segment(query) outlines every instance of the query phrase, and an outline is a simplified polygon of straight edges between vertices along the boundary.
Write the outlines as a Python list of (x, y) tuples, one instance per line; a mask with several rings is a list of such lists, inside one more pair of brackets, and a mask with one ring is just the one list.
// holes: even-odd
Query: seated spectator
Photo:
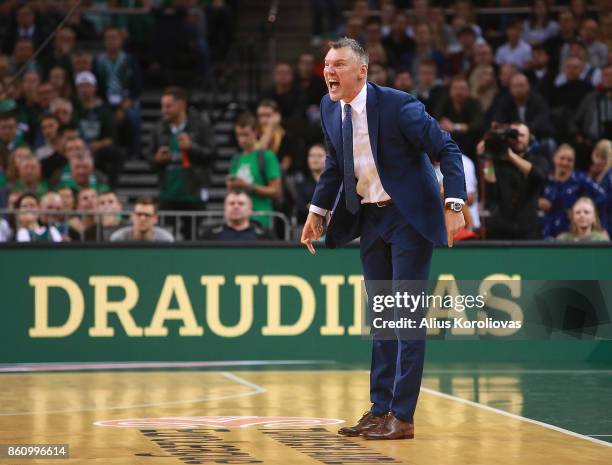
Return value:
[(172, 234), (162, 228), (156, 226), (158, 219), (157, 208), (155, 203), (150, 197), (141, 197), (136, 201), (131, 214), (131, 218), (132, 226), (124, 227), (114, 232), (110, 237), (110, 241), (114, 242), (119, 241), (142, 241), (165, 242), (175, 242)]
[(0, 243), (4, 242), (8, 242), (12, 240), (13, 234), (13, 233), (9, 224), (7, 220), (3, 218), (0, 217)]
[(408, 93), (413, 93), (414, 88), (412, 76), (409, 71), (404, 69), (399, 69), (396, 73), (394, 78), (392, 87), (398, 90)]
[(28, 38), (19, 38), (16, 43), (9, 61), (9, 71), (11, 75), (15, 75), (20, 70), (24, 68), (28, 71), (32, 71), (39, 72), (39, 66), (33, 56), (35, 49), (32, 40)]
[(599, 36), (599, 24), (594, 19), (588, 18), (582, 22), (579, 33), (579, 37), (584, 43), (588, 52), (588, 60), (591, 65), (596, 68), (600, 68), (608, 63), (608, 49), (607, 45), (597, 40)]
[[(551, 121), (556, 130), (556, 138), (561, 141), (570, 141), (570, 128), (571, 120), (581, 102), (586, 95), (591, 92), (592, 88), (591, 84), (587, 81), (580, 78), (580, 72), (584, 65), (578, 57), (568, 57), (563, 64), (564, 72), (567, 80), (563, 84), (558, 86), (553, 89), (550, 100), (552, 109), (551, 114)], [(577, 163), (578, 169), (584, 170), (588, 168), (588, 161), (587, 157), (578, 157)]]
[(453, 7), (455, 16), (453, 17), (453, 21), (457, 21), (461, 23), (463, 27), (467, 27), (471, 28), (474, 32), (477, 38), (482, 38), (482, 31), (480, 27), (476, 23), (476, 17), (472, 0), (455, 0)]
[(57, 192), (48, 192), (40, 198), (40, 208), (41, 212), (39, 222), (42, 226), (55, 227), (61, 234), (63, 241), (69, 241), (69, 224), (68, 217), (63, 214), (59, 214), (48, 213), (53, 211), (58, 212), (64, 210), (64, 203), (62, 198)]
[(304, 224), (309, 211), (310, 203), (317, 183), (325, 166), (326, 151), (324, 145), (316, 143), (309, 148), (307, 159), (308, 173), (296, 180), (295, 191), (296, 189), (296, 198), (295, 207), (297, 220), (299, 224)]
[[(273, 212), (273, 201), (280, 199), (282, 194), (281, 181), (281, 167), (275, 154), (269, 150), (263, 151), (257, 149), (257, 122), (253, 115), (246, 113), (239, 116), (235, 124), (235, 134), (241, 152), (233, 157), (225, 187), (231, 190), (247, 190), (252, 200), (254, 212)], [(270, 216), (255, 216), (251, 219), (259, 222), (264, 227), (269, 228), (273, 225)]]
[(31, 144), (35, 142), (38, 129), (38, 119), (42, 113), (42, 109), (39, 104), (38, 90), (41, 82), (37, 71), (30, 71), (25, 73), (21, 81), (21, 97), (16, 101), (19, 114), (19, 125), (27, 141)]
[(109, 241), (112, 234), (121, 227), (123, 222), (121, 215), (123, 208), (121, 201), (115, 192), (110, 191), (97, 194), (97, 200), (96, 211), (104, 213), (98, 216), (95, 224), (89, 226), (84, 232), (85, 241)]
[(263, 150), (269, 150), (275, 153), (280, 162), (283, 173), (293, 173), (297, 171), (303, 171), (305, 168), (305, 149), (303, 140), (291, 131), (283, 127), (282, 122), (282, 117), (277, 104), (274, 100), (267, 99), (261, 101), (257, 108), (258, 136), (257, 147)]
[(477, 41), (477, 35), (474, 30), (474, 29), (468, 26), (464, 26), (457, 32), (458, 43), (458, 47), (454, 48), (447, 56), (444, 69), (446, 75), (455, 75), (469, 72), (473, 65)]
[(389, 74), (387, 68), (379, 64), (370, 64), (368, 68), (368, 80), (379, 86), (389, 86)]
[(58, 96), (58, 97), (68, 99), (72, 98), (73, 92), (72, 84), (70, 80), (69, 75), (65, 68), (61, 66), (57, 65), (50, 69), (48, 77), (48, 81), (53, 87)]
[(40, 144), (36, 147), (35, 152), (36, 156), (41, 162), (54, 154), (57, 149), (57, 144), (61, 138), (59, 133), (60, 125), (59, 120), (52, 114), (41, 115), (39, 119), (39, 125), (43, 138)]
[[(12, 151), (16, 148), (26, 145), (26, 142), (23, 134), (18, 126), (17, 118), (14, 111), (6, 111), (4, 112), (0, 112), (0, 150)], [(10, 108), (15, 108), (15, 104), (13, 101), (9, 101), (7, 105)]]
[(484, 117), (478, 100), (470, 96), (468, 83), (465, 77), (460, 75), (452, 78), (449, 89), (449, 96), (438, 108), (434, 113), (439, 122), (441, 128), (450, 133), (464, 154), (475, 157), (475, 147), (484, 130)]
[(32, 4), (25, 4), (18, 6), (15, 12), (15, 22), (11, 26), (9, 31), (8, 38), (5, 42), (4, 51), (9, 54), (13, 49), (17, 40), (23, 38), (32, 40), (36, 47), (40, 46), (48, 36), (48, 31), (41, 27), (36, 17)]
[(415, 26), (414, 31), (415, 33), (414, 37), (415, 49), (410, 70), (412, 74), (417, 74), (419, 65), (423, 60), (433, 60), (436, 64), (438, 70), (443, 70), (445, 67), (445, 59), (442, 53), (434, 48), (431, 30), (428, 24), (422, 23)]
[(342, 35), (353, 39), (360, 43), (363, 47), (365, 44), (365, 37), (364, 32), (365, 20), (358, 16), (352, 15), (347, 18), (345, 23), (344, 30), (341, 34)]
[(407, 35), (408, 19), (404, 12), (398, 12), (394, 17), (389, 34), (384, 38), (382, 43), (386, 53), (388, 66), (392, 68), (410, 68), (414, 49), (414, 41)]
[(507, 64), (511, 64), (520, 69), (525, 69), (531, 58), (531, 47), (528, 43), (521, 39), (521, 23), (516, 20), (507, 25), (506, 32), (507, 42), (496, 50), (495, 60), (498, 65)]
[(29, 193), (25, 193), (17, 200), (16, 207), (17, 211), (16, 218), (16, 225), (17, 231), (15, 237), (16, 242), (62, 242), (62, 237), (55, 227), (41, 226), (39, 223), (39, 203), (37, 197), (33, 194)]
[(443, 86), (441, 80), (437, 78), (437, 67), (434, 61), (429, 60), (425, 60), (419, 64), (415, 90), (418, 98), (425, 106), (427, 111), (432, 114), (439, 104), (446, 98), (447, 92)]
[(67, 143), (66, 148), (67, 156), (69, 160), (69, 172), (61, 177), (58, 187), (68, 187), (78, 192), (83, 189), (92, 189), (98, 192), (103, 192), (109, 190), (106, 180), (103, 174), (98, 172), (94, 169), (94, 164), (92, 156), (87, 147), (81, 139), (76, 139)]
[(531, 88), (533, 89), (548, 101), (550, 99), (553, 89), (556, 75), (556, 71), (551, 68), (550, 57), (549, 53), (545, 47), (541, 45), (535, 45), (532, 49), (532, 59), (529, 66), (529, 70), (525, 73), (529, 80)]
[(67, 211), (71, 211), (75, 209), (76, 205), (76, 193), (71, 188), (67, 187), (61, 187), (57, 189), (57, 192), (60, 196), (62, 200), (62, 210)]
[(68, 99), (60, 98), (56, 98), (51, 101), (49, 108), (51, 114), (57, 118), (61, 126), (71, 126), (75, 123), (74, 118), (74, 111), (72, 103)]
[(605, 139), (601, 139), (594, 147), (592, 153), (592, 162), (589, 173), (590, 178), (600, 185), (606, 193), (606, 206), (602, 213), (603, 224), (612, 238), (612, 141)]
[(313, 54), (309, 53), (302, 53), (299, 58), (297, 66), (297, 73), (298, 83), (305, 97), (307, 108), (307, 112), (311, 121), (317, 121), (319, 118), (319, 106), (322, 98), (327, 92), (327, 88), (324, 79), (315, 73), (315, 58)]
[[(177, 87), (169, 87), (164, 90), (161, 99), (161, 108), (162, 118), (157, 124), (153, 133), (152, 153), (154, 154), (153, 166), (159, 175), (160, 197), (160, 210), (196, 211), (205, 209), (209, 196), (212, 165), (216, 152), (214, 137), (211, 125), (206, 114), (188, 110), (188, 97), (184, 89)], [(182, 234), (186, 236), (191, 234), (190, 217), (182, 226)]]
[(73, 73), (75, 76), (83, 72), (94, 72), (94, 60), (93, 56), (89, 51), (83, 50), (75, 50), (71, 58), (71, 62)]
[(547, 39), (543, 44), (548, 52), (551, 59), (550, 65), (552, 70), (557, 70), (562, 60), (561, 57), (561, 51), (565, 45), (574, 41), (576, 37), (576, 21), (571, 11), (568, 9), (559, 12), (558, 17), (559, 29), (557, 34)]
[(17, 170), (17, 178), (11, 183), (11, 192), (20, 194), (27, 193), (31, 193), (35, 195), (39, 198), (48, 191), (48, 183), (42, 179), (42, 172), (40, 162), (29, 149), (23, 148), (24, 153), (19, 162), (16, 166)]
[[(68, 234), (71, 240), (76, 241), (80, 241), (85, 240), (85, 232), (98, 222), (98, 218), (95, 214), (97, 207), (98, 192), (94, 189), (90, 188), (83, 188), (77, 193), (76, 200), (76, 209), (78, 213), (69, 219), (69, 229)], [(85, 212), (90, 213), (92, 214), (85, 214)]]
[(572, 241), (576, 242), (589, 241), (609, 241), (610, 237), (606, 231), (602, 229), (598, 215), (592, 199), (588, 197), (581, 197), (576, 200), (569, 213), (570, 219), (569, 231), (559, 234), (556, 239), (562, 241)]
[(262, 93), (262, 98), (274, 100), (277, 103), (284, 121), (288, 122), (294, 120), (300, 121), (305, 118), (307, 103), (306, 98), (298, 82), (295, 81), (293, 70), (289, 64), (285, 62), (280, 62), (275, 65), (272, 78), (273, 82), (273, 86)]
[(577, 40), (568, 44), (564, 47), (562, 56), (561, 71), (555, 78), (555, 85), (559, 86), (565, 83), (567, 79), (563, 65), (569, 57), (576, 57), (583, 63), (583, 67), (580, 73), (580, 78), (589, 82), (595, 87), (601, 83), (602, 75), (601, 69), (592, 65), (589, 61), (587, 46), (582, 42)]
[(477, 65), (472, 71), (469, 76), (470, 94), (479, 101), (481, 109), (485, 113), (489, 111), (498, 92), (498, 87), (495, 75), (495, 68), (491, 65)]
[(96, 63), (96, 70), (103, 84), (102, 89), (107, 102), (115, 113), (118, 129), (118, 134), (124, 134), (123, 146), (127, 148), (132, 156), (137, 156), (140, 152), (140, 135), (141, 119), (139, 98), (142, 88), (142, 80), (140, 68), (137, 60), (123, 50), (123, 37), (119, 28), (110, 26), (104, 31), (104, 43), (105, 51), (97, 56)]
[(528, 79), (524, 74), (519, 73), (514, 75), (510, 81), (509, 94), (500, 99), (495, 109), (493, 120), (498, 123), (506, 124), (517, 121), (525, 123), (536, 137), (547, 137), (551, 135), (553, 131), (550, 121), (549, 107), (542, 97), (531, 91)]
[(571, 132), (576, 138), (577, 143), (591, 148), (597, 140), (605, 137), (609, 137), (612, 133), (612, 64), (608, 64), (603, 70), (602, 77), (602, 88), (594, 91), (585, 97), (579, 105), (571, 122)]
[(552, 19), (547, 1), (545, 0), (534, 0), (532, 4), (532, 13), (530, 17), (524, 21), (522, 36), (523, 40), (532, 46), (543, 43), (558, 34), (559, 28), (558, 22)]
[(484, 155), (483, 179), (485, 183), (485, 206), (491, 213), (486, 223), (488, 239), (508, 239), (512, 240), (533, 239), (538, 239), (540, 235), (538, 220), (538, 197), (546, 180), (547, 164), (545, 159), (529, 150), (530, 130), (524, 123), (515, 123), (510, 126), (518, 132), (517, 140), (510, 140), (510, 146), (506, 153), (495, 154), (487, 153), (485, 144), (479, 144), (479, 154)]
[(207, 229), (200, 233), (200, 239), (207, 240), (223, 240), (232, 241), (236, 240), (247, 241), (274, 239), (273, 234), (254, 221), (249, 220), (252, 214), (252, 203), (251, 199), (245, 191), (230, 191), (226, 196), (224, 203), (224, 224)]
[(432, 34), (435, 46), (438, 50), (445, 51), (450, 49), (454, 46), (458, 45), (454, 30), (451, 25), (446, 22), (446, 20), (443, 8), (439, 7), (434, 7), (430, 9), (429, 21), (428, 22), (432, 30)]
[(124, 159), (124, 155), (121, 149), (113, 144), (113, 138), (115, 130), (113, 116), (109, 108), (98, 100), (96, 96), (97, 79), (91, 72), (81, 72), (75, 78), (78, 99), (75, 109), (75, 116), (81, 136), (89, 146), (95, 161), (95, 166), (106, 174), (109, 178), (109, 186), (116, 187), (122, 168)]
[(72, 75), (72, 69), (70, 56), (74, 48), (76, 40), (76, 36), (73, 30), (68, 27), (62, 27), (54, 37), (52, 51), (44, 55), (41, 61), (44, 76), (48, 78), (50, 70), (56, 66), (62, 67), (68, 75)]
[(553, 158), (554, 170), (545, 185), (542, 196), (539, 200), (539, 206), (545, 212), (543, 220), (543, 234), (545, 238), (555, 237), (569, 230), (569, 222), (567, 213), (579, 197), (587, 196), (592, 198), (598, 208), (602, 208), (606, 201), (606, 194), (603, 188), (589, 178), (586, 173), (574, 170), (575, 160), (575, 150), (567, 144), (562, 144), (555, 153)]
[(58, 92), (50, 82), (42, 82), (38, 88), (38, 105), (40, 106), (42, 114), (50, 113), (50, 105), (53, 100), (60, 97), (59, 96)]

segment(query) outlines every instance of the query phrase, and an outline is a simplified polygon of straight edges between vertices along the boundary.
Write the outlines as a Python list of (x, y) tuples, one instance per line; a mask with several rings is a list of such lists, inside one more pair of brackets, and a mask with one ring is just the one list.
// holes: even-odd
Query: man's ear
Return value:
[(362, 64), (360, 70), (360, 77), (364, 79), (367, 79), (368, 73), (368, 65), (366, 64)]

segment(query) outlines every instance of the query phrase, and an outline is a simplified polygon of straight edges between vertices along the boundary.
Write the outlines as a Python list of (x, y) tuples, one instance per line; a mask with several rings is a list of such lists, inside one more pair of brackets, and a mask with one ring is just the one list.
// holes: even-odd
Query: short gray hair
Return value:
[(329, 43), (331, 49), (349, 48), (355, 53), (362, 63), (368, 65), (369, 63), (369, 58), (368, 54), (364, 48), (355, 39), (344, 37)]

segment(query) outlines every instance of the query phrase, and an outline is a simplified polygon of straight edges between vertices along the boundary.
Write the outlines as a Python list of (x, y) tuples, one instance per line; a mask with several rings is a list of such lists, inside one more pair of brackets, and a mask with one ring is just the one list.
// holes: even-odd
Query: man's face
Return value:
[(575, 160), (575, 156), (573, 152), (568, 149), (562, 148), (555, 153), (553, 160), (556, 170), (562, 173), (567, 173), (573, 171), (574, 167)]
[(301, 76), (308, 77), (312, 75), (314, 68), (314, 56), (311, 54), (302, 54), (299, 59), (298, 64), (298, 70)]
[(584, 21), (580, 30), (580, 35), (583, 40), (588, 43), (592, 43), (596, 39), (598, 31), (598, 26), (597, 22), (591, 19), (589, 19)]
[(515, 140), (511, 140), (510, 145), (513, 151), (518, 154), (522, 154), (526, 152), (529, 145), (530, 133), (529, 129), (526, 125), (522, 124), (514, 124), (510, 127), (518, 132), (518, 136)]
[(431, 35), (430, 30), (427, 24), (419, 24), (415, 30), (415, 42), (419, 45), (429, 45), (431, 41)]
[(580, 75), (582, 70), (584, 66), (583, 62), (579, 59), (575, 57), (568, 57), (564, 65), (564, 71), (568, 81), (575, 81), (580, 79)]
[(152, 231), (154, 225), (157, 223), (158, 219), (154, 205), (136, 204), (132, 213), (131, 216), (132, 223), (135, 230), (142, 234), (146, 234)]
[(380, 24), (375, 22), (371, 22), (366, 27), (366, 40), (368, 44), (380, 43), (382, 41), (382, 37)]
[(58, 190), (58, 194), (60, 195), (62, 202), (62, 209), (68, 211), (74, 208), (75, 201), (74, 192), (69, 188), (63, 188)]
[(27, 7), (23, 7), (18, 10), (16, 17), (17, 23), (20, 28), (27, 29), (34, 25), (34, 21), (35, 17), (33, 12), (31, 8)]
[(362, 63), (354, 52), (348, 47), (335, 49), (331, 48), (326, 55), (325, 60), (324, 76), (329, 91), (329, 95), (332, 101), (346, 100), (347, 99), (352, 100), (361, 89), (366, 78), (368, 68), (366, 64)]
[(77, 92), (78, 96), (81, 101), (87, 101), (95, 98), (96, 92), (96, 86), (92, 84), (88, 83), (82, 83), (77, 86)]
[(573, 34), (575, 29), (575, 24), (574, 19), (572, 13), (566, 12), (559, 16), (559, 27), (562, 34), (566, 36), (569, 36)]
[(93, 164), (91, 158), (86, 156), (77, 156), (71, 159), (71, 174), (73, 178), (78, 185), (87, 185), (89, 180), (89, 176), (93, 173)]
[[(42, 83), (38, 88), (38, 101), (39, 105), (45, 109), (49, 107), (51, 101), (57, 97), (57, 92), (53, 86), (49, 83)], [(68, 121), (64, 124), (66, 124), (70, 121)]]
[(427, 88), (431, 86), (435, 80), (436, 76), (435, 69), (433, 66), (427, 65), (420, 65), (418, 68), (419, 81), (421, 85)]
[(61, 124), (65, 125), (69, 124), (72, 118), (72, 113), (71, 108), (67, 105), (59, 105), (54, 108), (54, 112), (53, 114), (57, 117)]
[(402, 72), (397, 74), (394, 80), (394, 88), (407, 92), (411, 91), (413, 86), (413, 82), (410, 73), (406, 72)]
[(52, 140), (56, 138), (59, 129), (59, 125), (56, 119), (52, 118), (44, 118), (41, 123), (41, 130), (45, 139), (48, 140)]
[[(64, 209), (62, 199), (60, 195), (56, 193), (47, 193), (41, 200), (40, 205), (40, 209), (44, 211), (60, 211)], [(59, 215), (45, 215), (41, 218), (46, 222), (52, 224), (56, 223), (59, 219)]]
[(108, 29), (104, 35), (104, 45), (107, 52), (115, 52), (121, 49), (123, 44), (122, 43), (122, 38), (119, 30), (113, 29)]
[(403, 14), (399, 14), (395, 16), (395, 17), (392, 23), (391, 28), (391, 32), (399, 36), (405, 35), (408, 24), (407, 17)]
[(255, 129), (249, 126), (241, 127), (236, 125), (235, 129), (235, 133), (238, 145), (243, 150), (248, 150), (253, 147), (256, 142), (256, 134)]
[(381, 86), (386, 86), (388, 79), (388, 74), (386, 70), (382, 65), (378, 64), (372, 64), (369, 70), (369, 79), (374, 83)]
[(323, 147), (318, 145), (314, 145), (309, 151), (307, 161), (308, 167), (311, 172), (322, 172), (324, 168), (325, 164), (326, 153)]
[(175, 98), (171, 95), (163, 95), (161, 99), (161, 111), (163, 119), (167, 122), (177, 120), (182, 114), (184, 110), (185, 105), (183, 101)]
[(90, 211), (95, 211), (97, 203), (97, 192), (93, 189), (87, 189), (89, 188), (80, 190), (77, 199), (77, 210)]
[(93, 63), (93, 59), (90, 53), (81, 52), (80, 53), (73, 55), (73, 67), (75, 75), (83, 71), (92, 71)]
[(532, 56), (532, 61), (534, 69), (541, 69), (546, 67), (549, 63), (550, 58), (547, 52), (543, 49), (534, 49)]
[(16, 63), (23, 63), (27, 61), (33, 54), (34, 50), (33, 44), (31, 40), (19, 40), (16, 45), (14, 51), (14, 55)]
[(278, 86), (285, 87), (290, 87), (293, 81), (293, 73), (291, 67), (287, 64), (282, 63), (277, 65), (274, 70), (273, 77), (274, 83)]
[(33, 182), (37, 181), (40, 177), (41, 172), (40, 167), (40, 163), (33, 156), (29, 156), (21, 160), (21, 161), (17, 166), (18, 176), (21, 180), (27, 183)]
[(227, 222), (232, 223), (240, 222), (246, 220), (251, 216), (252, 212), (251, 202), (248, 196), (244, 193), (237, 194), (235, 193), (231, 193), (227, 195), (224, 204), (224, 212)]
[(6, 144), (12, 142), (16, 136), (17, 130), (17, 122), (15, 118), (11, 117), (0, 120), (0, 140)]
[(456, 103), (463, 103), (469, 96), (469, 89), (467, 81), (463, 80), (455, 80), (451, 83), (450, 92), (449, 90), (451, 100)]
[(257, 116), (258, 122), (261, 127), (265, 127), (270, 121), (273, 116), (278, 113), (270, 107), (264, 106), (260, 106), (257, 110)]
[(24, 75), (22, 83), (22, 91), (26, 94), (31, 94), (36, 92), (40, 83), (40, 78), (37, 73), (33, 72), (29, 72)]
[(38, 217), (39, 207), (38, 202), (35, 198), (27, 197), (22, 200), (19, 207), (19, 223), (25, 226), (37, 221)]
[(115, 193), (103, 193), (98, 196), (98, 210), (105, 212), (112, 213), (117, 213), (121, 212), (122, 206)]
[(515, 43), (519, 40), (521, 31), (521, 28), (515, 25), (507, 28), (506, 33), (507, 38), (509, 42), (514, 44)]
[(510, 92), (514, 99), (520, 101), (527, 99), (529, 92), (529, 84), (527, 78), (523, 75), (514, 75), (510, 82)]
[(81, 139), (78, 138), (76, 139), (67, 140), (65, 148), (67, 160), (77, 159), (75, 158), (79, 157), (83, 157), (87, 149), (85, 142)]
[(488, 64), (492, 64), (493, 60), (493, 56), (491, 48), (486, 44), (481, 44), (476, 47), (475, 52), (474, 59), (477, 64), (481, 65)]

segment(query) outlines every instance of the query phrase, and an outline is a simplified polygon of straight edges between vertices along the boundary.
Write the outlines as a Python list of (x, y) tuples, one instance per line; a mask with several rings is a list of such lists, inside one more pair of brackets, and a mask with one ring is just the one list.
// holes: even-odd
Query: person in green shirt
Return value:
[(27, 192), (36, 195), (36, 197), (40, 199), (48, 190), (48, 186), (46, 181), (42, 180), (41, 163), (28, 148), (27, 153), (22, 156), (20, 162), (16, 167), (17, 171), (17, 177), (11, 185), (11, 192), (22, 194)]
[[(248, 192), (253, 204), (253, 212), (274, 212), (273, 201), (280, 198), (282, 194), (281, 183), (281, 169), (276, 155), (268, 150), (257, 149), (257, 121), (254, 115), (246, 112), (238, 117), (235, 126), (236, 139), (242, 152), (234, 156), (232, 160), (228, 177), (225, 184), (229, 190), (238, 190), (243, 189)], [(251, 219), (258, 222), (263, 226), (268, 228), (272, 227), (272, 217), (255, 215)]]
[(99, 193), (108, 191), (110, 187), (106, 184), (106, 180), (102, 174), (94, 170), (94, 162), (91, 154), (82, 139), (76, 139), (69, 142), (70, 146), (67, 150), (69, 154), (69, 163), (70, 169), (69, 173), (64, 173), (60, 179), (57, 189), (68, 187), (77, 192), (83, 189), (93, 189)]

